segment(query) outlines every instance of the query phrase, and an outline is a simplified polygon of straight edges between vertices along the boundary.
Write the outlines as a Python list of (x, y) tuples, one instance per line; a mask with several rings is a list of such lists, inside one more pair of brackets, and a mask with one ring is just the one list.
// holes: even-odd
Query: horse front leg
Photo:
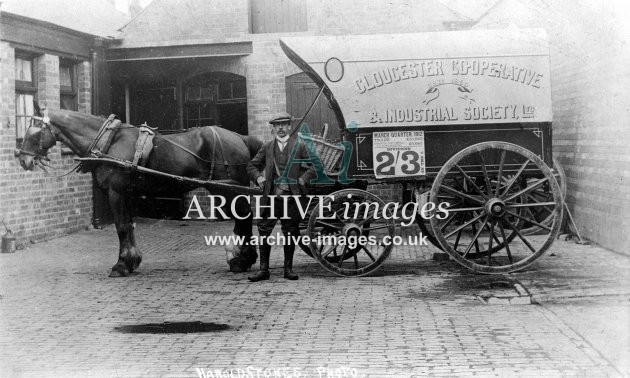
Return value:
[(116, 191), (109, 189), (109, 202), (114, 218), (116, 228), (119, 239), (119, 257), (117, 262), (112, 268), (109, 277), (126, 277), (136, 269), (140, 265), (142, 258), (140, 251), (135, 245), (134, 226), (131, 214), (127, 195), (122, 195)]
[(226, 249), (227, 261), (231, 272), (235, 273), (246, 272), (257, 261), (257, 255), (255, 247), (250, 244), (250, 240), (252, 235), (253, 217), (249, 203), (240, 197), (235, 206), (236, 214), (233, 233), (236, 238), (243, 237), (243, 244), (226, 245)]

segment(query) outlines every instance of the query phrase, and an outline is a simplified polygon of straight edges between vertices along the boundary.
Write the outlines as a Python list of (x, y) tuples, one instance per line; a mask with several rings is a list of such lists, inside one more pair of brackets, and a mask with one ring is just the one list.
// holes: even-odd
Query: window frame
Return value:
[[(77, 62), (73, 60), (66, 59), (60, 58), (59, 63), (60, 92), (60, 108), (64, 110), (63, 103), (64, 105), (63, 98), (66, 97), (72, 97), (72, 108), (68, 110), (78, 111), (78, 93)], [(70, 86), (62, 85), (61, 82), (61, 76), (62, 68), (68, 68), (70, 77)]]
[[(224, 81), (216, 84), (216, 93), (217, 95), (216, 102), (219, 103), (242, 102), (247, 99), (245, 79), (241, 79), (243, 80), (238, 80)], [(236, 94), (235, 85), (241, 81), (244, 85), (243, 89), (244, 91), (241, 97), (235, 97), (235, 92)], [(221, 91), (222, 88), (229, 88), (229, 94), (227, 97), (223, 97)]]
[[(210, 124), (215, 124), (217, 117), (216, 105), (218, 93), (218, 86), (209, 79), (205, 78), (194, 84), (189, 84), (185, 86), (185, 94), (183, 108), (184, 113), (183, 128), (187, 129), (195, 127), (204, 126), (202, 121), (206, 120)], [(199, 97), (192, 98), (188, 95), (191, 88), (199, 89)], [(211, 117), (202, 117), (202, 107), (207, 107)], [(203, 87), (209, 91), (210, 96), (203, 98), (201, 95)], [(191, 121), (198, 123), (195, 125), (190, 125)]]
[(34, 100), (37, 98), (38, 86), (38, 79), (36, 65), (36, 54), (20, 51), (16, 51), (14, 59), (15, 70), (17, 70), (18, 59), (23, 60), (30, 61), (31, 71), (31, 81), (26, 81), (15, 78), (15, 87), (14, 91), (15, 101), (15, 122), (16, 146), (20, 147), (23, 141), (24, 135), (20, 136), (19, 129), (21, 122), (18, 121), (21, 119), (25, 119), (25, 124), (29, 126), (32, 115), (24, 114), (18, 114), (19, 105), (18, 104), (21, 95), (32, 95)]

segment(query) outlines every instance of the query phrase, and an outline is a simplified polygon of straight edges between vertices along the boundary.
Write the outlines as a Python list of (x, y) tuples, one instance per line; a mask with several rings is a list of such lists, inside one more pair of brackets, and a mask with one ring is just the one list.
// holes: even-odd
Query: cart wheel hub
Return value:
[(345, 225), (342, 231), (343, 234), (347, 237), (352, 237), (350, 236), (359, 237), (362, 233), (362, 228), (358, 225), (354, 223), (350, 223)]
[(491, 198), (485, 205), (485, 210), (486, 214), (492, 217), (500, 217), (504, 215), (505, 213), (506, 208), (505, 203), (501, 200), (497, 198)]

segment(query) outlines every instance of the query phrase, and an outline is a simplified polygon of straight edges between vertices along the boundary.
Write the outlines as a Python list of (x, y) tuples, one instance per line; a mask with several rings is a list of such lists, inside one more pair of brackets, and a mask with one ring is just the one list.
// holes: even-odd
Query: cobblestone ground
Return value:
[[(246, 368), (275, 376), (339, 377), (346, 376), (390, 377), (479, 375), (484, 376), (629, 376), (630, 259), (596, 247), (558, 240), (547, 254), (525, 272), (501, 276), (478, 276), (451, 262), (432, 262), (433, 247), (396, 248), (382, 270), (367, 278), (342, 278), (333, 276), (304, 254), (297, 256), (298, 282), (281, 279), (282, 254), (279, 247), (272, 252), (272, 280), (257, 284), (248, 283), (245, 274), (228, 273), (223, 247), (205, 247), (204, 233), (228, 233), (231, 224), (143, 220), (138, 223), (137, 237), (145, 258), (138, 272), (127, 278), (114, 279), (106, 277), (117, 256), (117, 238), (112, 227), (101, 230), (91, 230), (31, 246), (14, 254), (0, 255), (0, 375), (4, 377), (55, 377), (59, 376), (94, 377), (159, 376), (172, 377), (244, 377)], [(175, 322), (202, 322), (208, 332), (168, 333)]]

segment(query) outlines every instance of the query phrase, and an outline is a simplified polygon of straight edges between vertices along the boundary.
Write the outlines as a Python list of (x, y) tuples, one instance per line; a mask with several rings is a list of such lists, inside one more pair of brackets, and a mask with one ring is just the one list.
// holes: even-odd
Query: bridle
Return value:
[[(57, 139), (56, 139), (52, 129), (52, 125), (46, 109), (43, 109), (43, 117), (35, 116), (31, 116), (30, 124), (25, 133), (25, 138), (22, 143), (22, 148), (16, 150), (17, 155), (26, 155), (33, 156), (34, 164), (41, 168), (46, 174), (57, 178), (66, 176), (77, 170), (79, 166), (78, 164), (69, 171), (60, 175), (53, 175), (48, 172), (47, 168), (54, 169), (49, 163), (50, 159), (47, 155), (48, 149), (52, 147), (56, 143)], [(28, 151), (23, 148), (29, 131), (32, 127), (41, 129), (39, 138), (37, 151)], [(43, 145), (45, 138), (47, 132), (51, 140), (56, 142), (51, 145), (47, 147)], [(40, 121), (42, 126), (35, 126), (35, 121)]]
[[(43, 144), (44, 139), (44, 133), (48, 133), (50, 137), (54, 140), (56, 140), (53, 133), (51, 129), (50, 119), (46, 114), (42, 117), (36, 116), (31, 116), (30, 124), (25, 133), (25, 136), (28, 135), (28, 131), (32, 128), (41, 128), (38, 147), (37, 151), (28, 151), (21, 148), (16, 150), (17, 154), (20, 155), (22, 154), (32, 156), (35, 158), (36, 162), (46, 161), (50, 161), (47, 155), (47, 148), (45, 148)], [(41, 126), (34, 126), (36, 120), (41, 122)], [(25, 141), (22, 141), (22, 147), (23, 147)]]

